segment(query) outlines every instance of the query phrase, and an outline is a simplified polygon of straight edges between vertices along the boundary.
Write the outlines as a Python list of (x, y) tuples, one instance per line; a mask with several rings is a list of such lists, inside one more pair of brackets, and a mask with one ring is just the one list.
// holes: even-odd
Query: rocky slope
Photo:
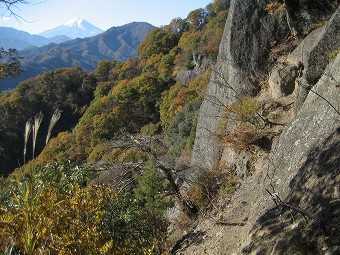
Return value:
[[(201, 107), (192, 161), (192, 165), (198, 173), (201, 168), (210, 169), (215, 167), (234, 170), (238, 174), (240, 181), (238, 189), (229, 202), (220, 198), (224, 206), (214, 211), (213, 217), (202, 219), (178, 244), (173, 254), (340, 254), (339, 228), (340, 216), (340, 181), (339, 174), (340, 156), (340, 116), (339, 109), (340, 93), (339, 12), (334, 1), (314, 1), (324, 4), (325, 8), (316, 10), (316, 4), (304, 5), (304, 1), (295, 1), (298, 7), (292, 9), (289, 0), (286, 8), (271, 16), (265, 9), (269, 1), (255, 0), (233, 1), (231, 4), (218, 59), (203, 103)], [(262, 106), (262, 112), (271, 125), (264, 127), (268, 139), (266, 146), (255, 146), (253, 150), (236, 150), (226, 145), (222, 146), (216, 137), (221, 133), (218, 116), (222, 115), (226, 107), (237, 101), (243, 95), (253, 96)], [(298, 31), (295, 40), (290, 34)], [(232, 130), (233, 124), (227, 127)], [(300, 36), (305, 38), (299, 41)]]

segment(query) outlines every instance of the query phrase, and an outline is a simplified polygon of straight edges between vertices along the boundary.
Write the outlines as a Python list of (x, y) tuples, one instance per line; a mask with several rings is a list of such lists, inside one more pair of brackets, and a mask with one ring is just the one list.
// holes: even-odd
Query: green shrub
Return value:
[(168, 223), (164, 216), (165, 210), (169, 204), (165, 199), (163, 195), (165, 187), (163, 178), (160, 177), (155, 168), (155, 161), (151, 157), (146, 165), (141, 176), (135, 175), (136, 182), (136, 186), (133, 190), (119, 197), (118, 201), (114, 201), (107, 205), (105, 216), (102, 225), (105, 231), (112, 239), (116, 241), (116, 245), (120, 246), (124, 246), (124, 244), (129, 243), (131, 250), (131, 254), (140, 254), (144, 247), (151, 247), (160, 242), (165, 238)]
[(114, 83), (112, 82), (98, 82), (95, 90), (94, 93), (95, 98), (99, 98), (105, 96), (107, 96), (110, 91), (114, 85)]
[(146, 125), (141, 128), (140, 133), (143, 136), (151, 136), (155, 135), (160, 132), (160, 128), (161, 128), (159, 123), (155, 124), (154, 123), (150, 123)]
[(333, 59), (335, 59), (339, 53), (340, 52), (340, 48), (338, 48), (334, 50), (330, 53), (330, 58)]
[(7, 184), (7, 191), (12, 196), (6, 201), (1, 200), (0, 209), (0, 252), (13, 248), (14, 254), (25, 254), (29, 255), (40, 254), (97, 254), (98, 250), (104, 247), (110, 248), (111, 252), (101, 254), (112, 254), (113, 247), (106, 247), (110, 240), (107, 236), (103, 235), (100, 224), (103, 214), (103, 206), (109, 201), (117, 199), (113, 188), (106, 186), (93, 186), (89, 188), (82, 188), (85, 184), (86, 178), (81, 168), (69, 166), (54, 165), (45, 167), (16, 178)]
[(231, 119), (237, 122), (247, 123), (247, 124), (251, 125), (255, 128), (260, 128), (262, 123), (262, 122), (259, 116), (259, 112), (261, 108), (261, 105), (255, 98), (251, 97), (242, 97), (240, 102), (236, 103), (233, 104), (225, 108), (225, 110), (224, 115), (226, 119)]
[(240, 102), (235, 103), (225, 108), (224, 113), (223, 120), (219, 124), (219, 134), (221, 141), (222, 145), (231, 147), (236, 150), (244, 150), (249, 149), (251, 145), (257, 145), (264, 139), (265, 135), (263, 131), (264, 123), (263, 119), (259, 113), (261, 109), (261, 104), (255, 98), (249, 97), (242, 97)]

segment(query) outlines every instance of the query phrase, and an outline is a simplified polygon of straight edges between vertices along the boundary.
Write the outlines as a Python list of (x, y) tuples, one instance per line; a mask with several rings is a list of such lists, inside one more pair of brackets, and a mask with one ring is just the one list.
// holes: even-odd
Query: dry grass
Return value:
[(50, 122), (47, 135), (46, 140), (46, 144), (47, 144), (51, 135), (52, 130), (57, 122), (60, 118), (61, 117), (61, 113), (62, 111), (57, 108), (54, 112), (50, 121)]
[(260, 131), (252, 128), (247, 125), (243, 123), (237, 126), (233, 131), (225, 135), (222, 139), (222, 145), (224, 146), (228, 146), (235, 150), (236, 151), (244, 150), (248, 150), (252, 145), (257, 145), (258, 143), (264, 136), (263, 132)]
[(24, 149), (23, 153), (24, 159), (24, 165), (26, 161), (27, 145), (30, 134), (32, 130), (33, 124), (33, 118), (30, 118), (26, 123), (25, 127), (24, 142)]

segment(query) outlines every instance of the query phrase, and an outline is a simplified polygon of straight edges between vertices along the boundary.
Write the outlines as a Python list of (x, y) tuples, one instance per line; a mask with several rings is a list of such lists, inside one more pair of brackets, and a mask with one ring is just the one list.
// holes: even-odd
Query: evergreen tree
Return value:
[(137, 203), (143, 204), (143, 209), (147, 210), (151, 213), (157, 218), (162, 217), (167, 206), (167, 204), (162, 193), (164, 192), (164, 183), (163, 178), (160, 177), (156, 170), (156, 165), (155, 160), (152, 156), (147, 162), (145, 168), (144, 166), (143, 175), (137, 178), (138, 183), (134, 191), (134, 196)]

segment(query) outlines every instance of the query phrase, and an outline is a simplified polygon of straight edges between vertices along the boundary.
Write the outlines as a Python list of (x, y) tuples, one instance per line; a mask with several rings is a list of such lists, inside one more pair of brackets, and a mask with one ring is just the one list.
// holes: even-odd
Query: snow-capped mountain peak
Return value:
[(69, 22), (64, 23), (64, 27), (65, 26), (71, 27), (77, 25), (79, 27), (83, 27), (83, 25), (84, 19), (82, 18), (74, 18), (68, 21)]
[(57, 27), (50, 30), (45, 31), (39, 34), (40, 35), (49, 38), (59, 35), (65, 35), (71, 38), (82, 38), (94, 36), (98, 34), (103, 32), (104, 31), (86, 21), (85, 19), (81, 18), (74, 18), (62, 25)]

